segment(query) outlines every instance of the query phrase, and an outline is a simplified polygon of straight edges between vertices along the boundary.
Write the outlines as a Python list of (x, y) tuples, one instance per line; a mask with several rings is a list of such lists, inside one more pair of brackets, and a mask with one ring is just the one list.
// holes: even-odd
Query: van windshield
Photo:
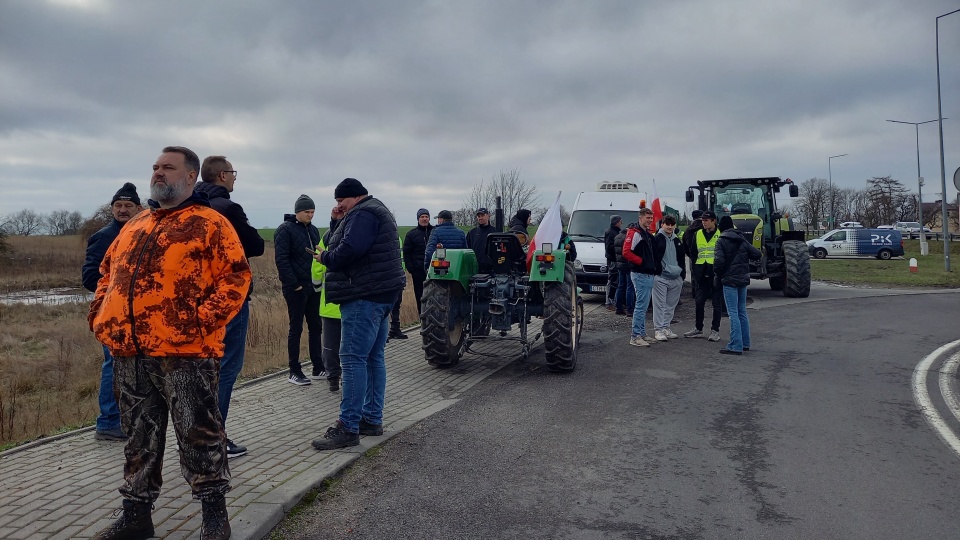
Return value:
[(610, 227), (610, 218), (614, 215), (619, 215), (623, 220), (623, 227), (632, 221), (636, 221), (636, 218), (632, 219), (636, 214), (636, 210), (579, 210), (573, 212), (568, 227), (568, 234), (575, 240), (583, 241), (584, 238), (590, 239), (601, 242), (603, 241), (604, 232)]

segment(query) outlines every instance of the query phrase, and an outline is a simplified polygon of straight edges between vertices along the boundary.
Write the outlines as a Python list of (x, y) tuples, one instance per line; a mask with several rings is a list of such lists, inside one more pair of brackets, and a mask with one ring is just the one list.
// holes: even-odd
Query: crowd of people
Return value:
[[(134, 185), (126, 182), (111, 198), (112, 222), (90, 237), (82, 273), (83, 286), (94, 292), (87, 321), (104, 350), (95, 439), (125, 441), (121, 517), (94, 538), (148, 538), (154, 534), (151, 510), (160, 493), (167, 423), (172, 418), (183, 475), (202, 507), (202, 539), (230, 538), (230, 528), (224, 495), (230, 488), (229, 459), (245, 455), (247, 448), (227, 436), (226, 422), (233, 388), (243, 365), (253, 280), (249, 259), (264, 254), (264, 241), (232, 197), (238, 172), (225, 156), (213, 155), (202, 161), (187, 147), (167, 146), (153, 165), (148, 204), (144, 207)], [(394, 214), (357, 179), (347, 177), (335, 187), (328, 230), (321, 236), (313, 221), (317, 206), (311, 197), (301, 194), (274, 234), (275, 262), (288, 315), (288, 382), (301, 387), (326, 379), (330, 392), (342, 392), (339, 417), (311, 446), (322, 451), (357, 446), (361, 435), (382, 435), (386, 383), (385, 346), (388, 339), (407, 339), (399, 325), (399, 308), (409, 272), (419, 313), (430, 261), (438, 247), (475, 250), (479, 272), (490, 272), (493, 263), (486, 254), (487, 236), (494, 231), (487, 208), (476, 209), (476, 226), (464, 235), (447, 209), (438, 212), (433, 226), (428, 209), (417, 210), (417, 225), (400, 238)], [(605, 239), (610, 268), (607, 300), (618, 314), (633, 314), (630, 345), (644, 346), (678, 337), (670, 326), (686, 274), (685, 256), (691, 259), (697, 310), (696, 328), (683, 334), (688, 337), (702, 336), (705, 301), (714, 302), (710, 341), (717, 341), (722, 296), (731, 315), (731, 340), (721, 353), (740, 354), (751, 347), (745, 307), (749, 260), (760, 253), (734, 230), (727, 216), (716, 226), (716, 215), (705, 211), (680, 241), (673, 216), (666, 216), (653, 235), (651, 210), (642, 207), (637, 222), (623, 228), (621, 216), (613, 216)], [(509, 230), (528, 239), (531, 211), (522, 208), (510, 219)], [(300, 354), (304, 320), (306, 325), (311, 376), (303, 372)], [(653, 300), (653, 336), (646, 331), (645, 314)], [(558, 242), (575, 259), (575, 248), (564, 232)]]

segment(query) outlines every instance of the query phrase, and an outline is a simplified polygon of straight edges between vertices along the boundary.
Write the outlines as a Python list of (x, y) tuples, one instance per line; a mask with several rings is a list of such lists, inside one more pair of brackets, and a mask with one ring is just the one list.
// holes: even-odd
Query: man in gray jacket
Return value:
[(662, 220), (662, 225), (655, 238), (654, 255), (658, 262), (658, 273), (654, 279), (653, 299), (653, 314), (655, 334), (655, 339), (659, 341), (666, 341), (670, 339), (675, 339), (679, 336), (672, 331), (670, 327), (680, 296), (685, 275), (684, 246), (682, 242), (675, 234), (676, 226), (676, 218), (671, 215), (666, 215)]

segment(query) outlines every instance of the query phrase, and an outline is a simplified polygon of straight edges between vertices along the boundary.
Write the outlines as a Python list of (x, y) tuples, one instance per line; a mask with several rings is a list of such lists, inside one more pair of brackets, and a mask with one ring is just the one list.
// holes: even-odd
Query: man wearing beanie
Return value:
[(610, 227), (604, 232), (605, 255), (608, 271), (608, 282), (606, 288), (606, 295), (605, 308), (611, 311), (616, 310), (615, 301), (619, 275), (617, 267), (617, 258), (614, 246), (614, 240), (621, 230), (622, 222), (621, 216), (617, 215), (612, 215), (610, 219)]
[(350, 338), (341, 340), (340, 353), (343, 392), (339, 418), (320, 439), (314, 440), (312, 444), (317, 450), (329, 450), (359, 445), (359, 435), (381, 435), (386, 378), (384, 350), (388, 335), (389, 317), (392, 308), (405, 286), (406, 279), (402, 264), (396, 221), (389, 209), (379, 200), (369, 195), (365, 187), (355, 178), (346, 178), (335, 188), (335, 198), (345, 217), (330, 238), (328, 251), (320, 247), (313, 257), (328, 268), (324, 286), (327, 301), (340, 305), (342, 335)]
[[(111, 243), (119, 234), (121, 229), (131, 218), (143, 209), (134, 184), (126, 182), (116, 193), (111, 200), (111, 212), (114, 220), (88, 238), (85, 262), (82, 268), (82, 283), (87, 290), (94, 292), (101, 277), (100, 266), (104, 256)], [(120, 413), (113, 390), (113, 359), (108, 349), (103, 345), (104, 361), (102, 365), (99, 398), (100, 413), (96, 422), (95, 440), (118, 440), (122, 441), (127, 439), (121, 428)]]
[(313, 200), (308, 195), (300, 195), (294, 205), (295, 214), (284, 214), (284, 221), (276, 230), (274, 235), (275, 249), (275, 261), (278, 271), (283, 296), (287, 305), (289, 327), (287, 340), (289, 373), (288, 382), (300, 386), (310, 385), (312, 381), (304, 375), (300, 362), (300, 349), (304, 318), (307, 322), (308, 338), (308, 350), (312, 366), (312, 379), (326, 378), (322, 357), (322, 321), (320, 315), (320, 293), (314, 289), (312, 278), (312, 253), (320, 241), (319, 230), (311, 223), (316, 208)]
[(417, 213), (417, 226), (406, 233), (402, 248), (404, 264), (412, 278), (417, 305), (418, 315), (421, 311), (421, 304), (424, 284), (427, 274), (422, 264), (427, 243), (434, 228), (430, 221), (430, 212), (425, 208), (420, 208)]
[(462, 230), (455, 226), (452, 213), (448, 210), (442, 210), (437, 214), (438, 223), (428, 240), (422, 263), (424, 270), (428, 268), (434, 253), (439, 245), (448, 249), (467, 249), (467, 244), (466, 237)]
[[(201, 168), (201, 181), (194, 188), (195, 192), (207, 194), (211, 207), (227, 218), (238, 235), (246, 258), (261, 256), (264, 252), (264, 241), (257, 230), (251, 226), (241, 205), (230, 199), (237, 177), (237, 172), (224, 156), (208, 156), (203, 162)], [(227, 324), (224, 340), (224, 355), (221, 361), (218, 394), (218, 403), (221, 416), (221, 422), (225, 429), (233, 387), (243, 365), (250, 310), (249, 303), (252, 286), (252, 282), (241, 311)], [(228, 458), (243, 456), (247, 450), (243, 445), (238, 445), (228, 437), (226, 442)]]

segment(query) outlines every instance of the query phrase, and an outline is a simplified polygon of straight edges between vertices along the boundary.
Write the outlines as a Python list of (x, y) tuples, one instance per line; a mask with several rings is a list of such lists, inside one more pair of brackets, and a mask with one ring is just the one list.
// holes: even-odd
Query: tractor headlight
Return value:
[(551, 243), (544, 243), (542, 246), (542, 250), (543, 254), (547, 254), (548, 255), (552, 253), (553, 249), (553, 244)]
[(437, 247), (435, 252), (436, 254), (437, 259), (442, 260), (446, 259), (446, 249), (441, 247)]

